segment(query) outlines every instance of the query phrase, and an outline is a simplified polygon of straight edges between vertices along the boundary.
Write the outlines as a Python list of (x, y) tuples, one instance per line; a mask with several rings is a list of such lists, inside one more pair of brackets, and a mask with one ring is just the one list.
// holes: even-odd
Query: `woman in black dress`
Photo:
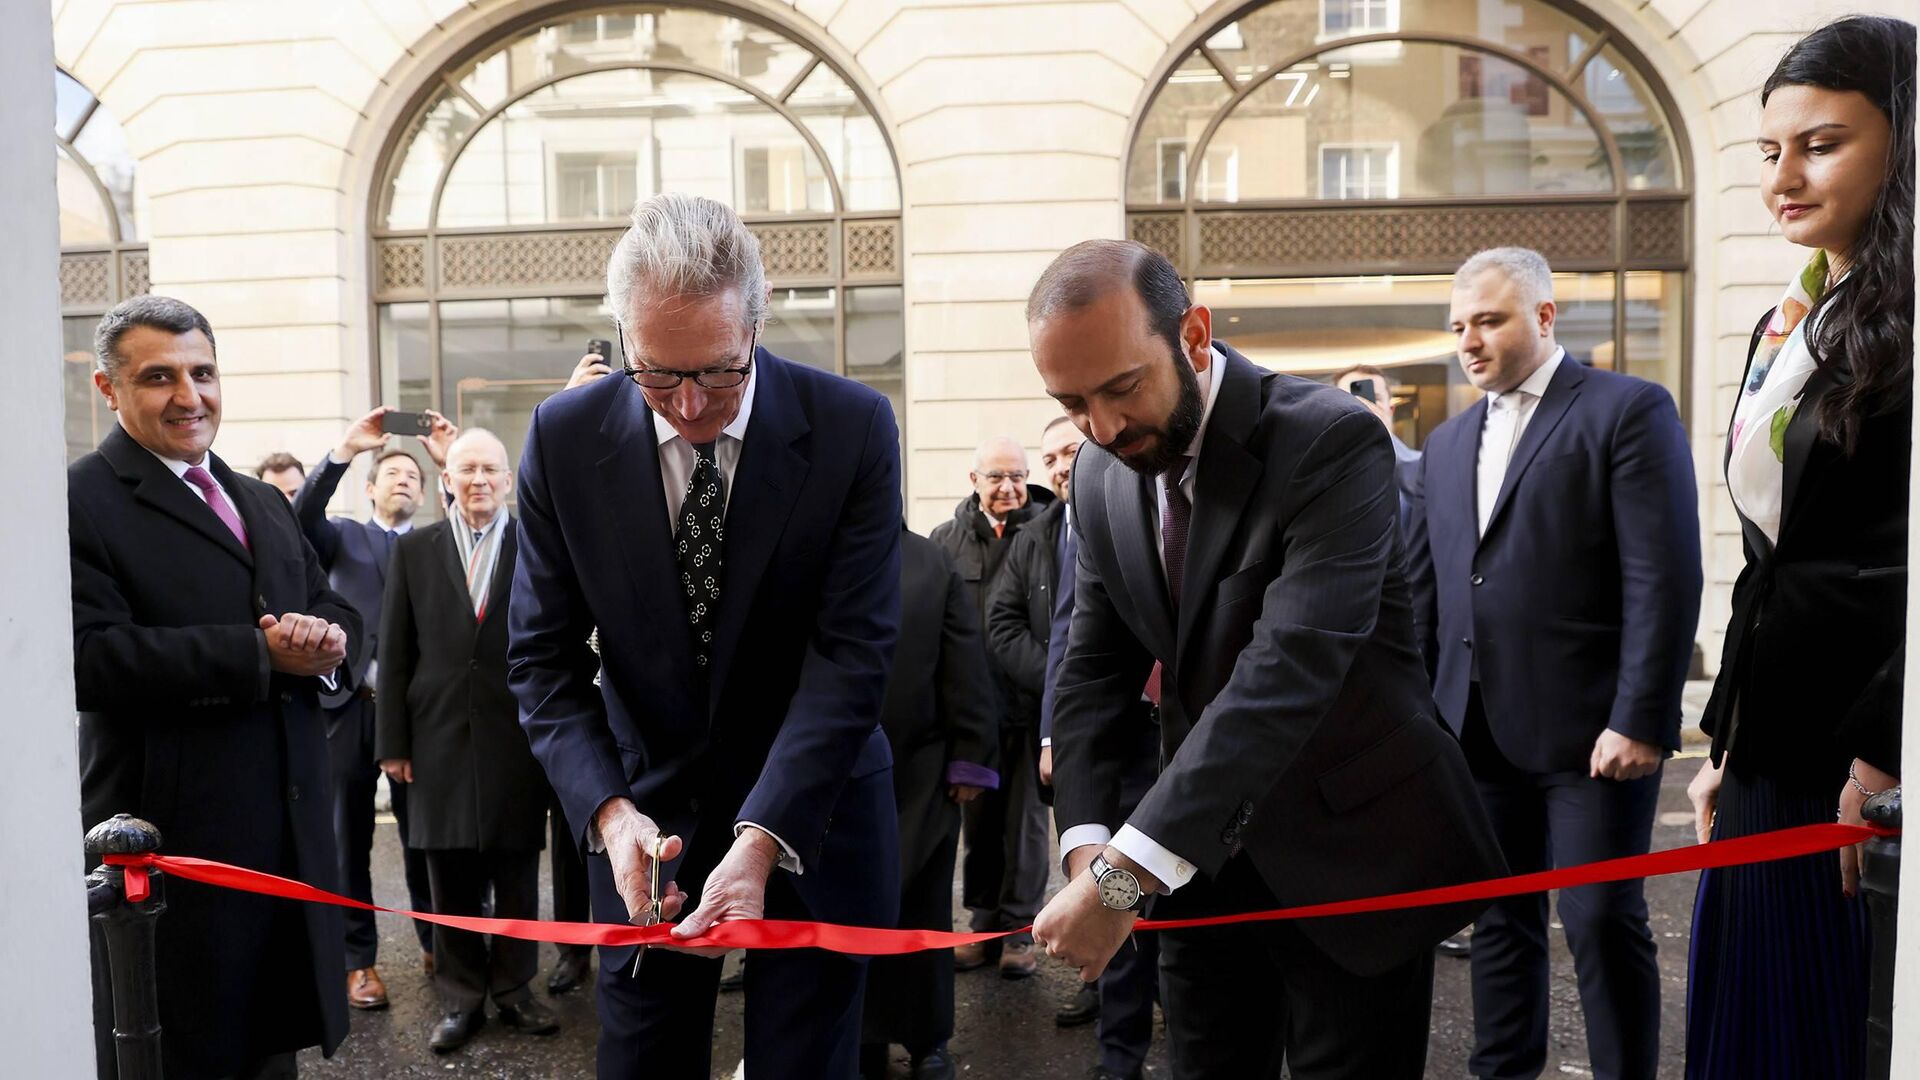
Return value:
[[(1690, 786), (1703, 840), (1728, 838), (1857, 815), (1867, 793), (1897, 785), (1904, 651), (1912, 364), (1915, 27), (1893, 18), (1854, 17), (1829, 24), (1794, 45), (1761, 91), (1762, 194), (1785, 239), (1804, 249), (1808, 261), (1755, 331), (1725, 451), (1728, 486), (1742, 524), (1745, 565), (1736, 583), (1721, 668), (1701, 725), (1713, 738), (1712, 758)], [(1698, 889), (1689, 973), (1687, 1075), (1691, 1078), (1858, 1077), (1864, 1069), (1869, 935), (1853, 851), (1705, 872)]]

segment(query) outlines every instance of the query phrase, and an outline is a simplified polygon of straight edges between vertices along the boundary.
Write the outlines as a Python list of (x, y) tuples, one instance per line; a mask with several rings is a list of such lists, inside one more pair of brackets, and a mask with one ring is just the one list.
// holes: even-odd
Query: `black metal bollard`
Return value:
[[(1896, 945), (1896, 930), (1900, 856), (1900, 836), (1870, 838), (1864, 846), (1861, 885), (1868, 905), (1872, 946), (1868, 1023), (1867, 1077), (1882, 1080), (1891, 1076), (1891, 1027)], [(1869, 823), (1892, 829), (1902, 828), (1901, 789), (1896, 787), (1868, 799), (1861, 812)]]
[[(165, 910), (162, 873), (148, 870), (149, 894), (137, 902), (126, 898), (124, 869), (102, 864), (87, 876), (90, 917), (103, 926), (112, 981), (116, 1061), (120, 1080), (163, 1080), (161, 1038), (156, 985), (155, 934), (157, 917)], [(160, 848), (160, 831), (149, 823), (122, 813), (93, 827), (86, 836), (85, 849), (90, 857), (150, 853)]]

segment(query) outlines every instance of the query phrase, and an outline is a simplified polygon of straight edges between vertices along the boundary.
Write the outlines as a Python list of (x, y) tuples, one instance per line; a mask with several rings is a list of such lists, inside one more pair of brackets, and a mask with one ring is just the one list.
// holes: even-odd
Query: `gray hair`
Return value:
[(490, 430), (480, 427), (470, 427), (463, 430), (447, 447), (446, 456), (450, 460), (457, 449), (469, 444), (478, 443), (487, 443), (499, 448), (502, 458), (508, 461), (511, 468), (511, 457), (503, 440)]
[(607, 301), (617, 320), (627, 318), (637, 296), (655, 298), (679, 295), (707, 298), (737, 288), (749, 327), (759, 326), (767, 314), (766, 277), (758, 241), (731, 208), (713, 199), (678, 193), (662, 193), (638, 202), (632, 211), (630, 227), (617, 243), (607, 267)]
[(983, 470), (985, 457), (996, 450), (1009, 450), (1018, 453), (1023, 463), (1026, 459), (1025, 447), (1016, 439), (1010, 435), (998, 435), (988, 439), (977, 447), (973, 459), (973, 471), (977, 472)]
[(126, 359), (116, 352), (121, 338), (135, 327), (149, 327), (180, 335), (199, 330), (207, 339), (211, 351), (214, 347), (214, 335), (207, 319), (199, 311), (179, 300), (159, 295), (144, 295), (122, 301), (101, 318), (94, 333), (94, 350), (98, 371), (113, 379)]
[(1537, 251), (1522, 247), (1500, 247), (1480, 251), (1469, 258), (1455, 273), (1453, 283), (1455, 287), (1464, 286), (1485, 272), (1496, 271), (1520, 287), (1532, 307), (1553, 300), (1552, 272), (1546, 259)]

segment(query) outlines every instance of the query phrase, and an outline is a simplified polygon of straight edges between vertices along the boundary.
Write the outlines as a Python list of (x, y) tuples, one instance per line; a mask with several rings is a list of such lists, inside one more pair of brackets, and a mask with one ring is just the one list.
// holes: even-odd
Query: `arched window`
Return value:
[(63, 328), (63, 380), (66, 398), (66, 435), (69, 461), (95, 448), (114, 420), (90, 380), (93, 369), (92, 334), (100, 316), (120, 300), (148, 291), (147, 247), (143, 240), (144, 194), (138, 184), (136, 164), (118, 120), (84, 87), (65, 72), (56, 69), (54, 132), (61, 257), (60, 275)]
[(1481, 247), (1515, 244), (1539, 249), (1555, 268), (1560, 341), (1576, 360), (1659, 380), (1685, 408), (1685, 309), (1690, 223), (1687, 165), (1670, 111), (1627, 44), (1588, 13), (1538, 0), (1280, 0), (1251, 6), (1204, 32), (1164, 79), (1134, 130), (1126, 173), (1129, 234), (1170, 254), (1214, 313), (1217, 332), (1267, 367), (1321, 376), (1358, 363), (1388, 368), (1395, 378), (1396, 427), (1416, 446), (1434, 426), (1477, 396), (1458, 371), (1446, 322), (1452, 269)]
[(613, 337), (603, 297), (606, 261), (636, 200), (669, 189), (708, 196), (733, 205), (760, 239), (774, 295), (762, 343), (781, 356), (852, 376), (887, 393), (904, 416), (899, 186), (892, 150), (874, 117), (842, 72), (801, 41), (742, 14), (670, 5), (628, 5), (534, 23), (486, 43), (445, 71), (427, 90), (389, 150), (373, 212), (373, 273), (378, 333), (377, 398), (409, 410), (435, 406), (462, 424), (492, 427), (516, 456), (531, 408), (562, 385), (590, 339)]

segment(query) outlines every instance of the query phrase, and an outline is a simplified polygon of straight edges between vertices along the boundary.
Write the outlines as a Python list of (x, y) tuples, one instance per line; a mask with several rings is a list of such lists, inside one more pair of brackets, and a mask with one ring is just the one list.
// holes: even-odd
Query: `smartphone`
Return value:
[(598, 355), (602, 362), (612, 366), (612, 346), (610, 341), (602, 339), (590, 339), (587, 346), (587, 353)]
[(1370, 379), (1355, 380), (1348, 389), (1353, 396), (1369, 401), (1377, 401), (1375, 390), (1375, 380)]
[(423, 413), (394, 411), (383, 414), (381, 418), (381, 429), (384, 433), (406, 435), (425, 436), (433, 430), (433, 421)]

